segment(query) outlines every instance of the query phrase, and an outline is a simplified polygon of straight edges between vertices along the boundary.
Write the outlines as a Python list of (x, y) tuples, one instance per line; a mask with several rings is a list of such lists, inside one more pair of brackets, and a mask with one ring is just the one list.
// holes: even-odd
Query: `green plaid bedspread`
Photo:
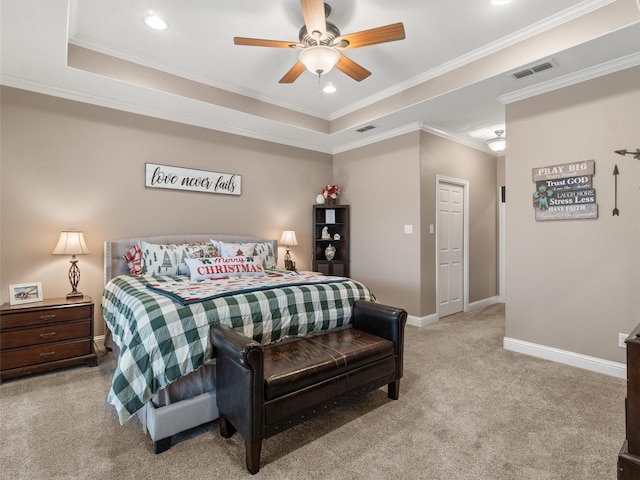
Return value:
[(358, 299), (376, 301), (367, 287), (351, 279), (341, 282), (283, 287), (226, 296), (188, 305), (183, 305), (147, 288), (148, 283), (188, 281), (188, 277), (169, 276), (139, 277), (125, 275), (116, 277), (105, 286), (102, 298), (101, 311), (120, 353), (107, 401), (115, 407), (121, 423), (125, 422), (157, 392), (182, 376), (194, 371), (213, 355), (209, 336), (209, 327), (221, 324), (228, 325), (244, 335), (264, 344), (289, 336), (303, 335), (309, 332), (331, 329), (350, 322), (353, 302)]

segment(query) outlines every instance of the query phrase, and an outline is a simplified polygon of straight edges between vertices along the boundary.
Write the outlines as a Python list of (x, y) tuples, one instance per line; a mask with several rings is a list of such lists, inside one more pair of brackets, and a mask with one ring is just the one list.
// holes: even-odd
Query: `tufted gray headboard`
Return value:
[(158, 244), (163, 244), (186, 243), (207, 241), (211, 239), (228, 242), (240, 243), (249, 242), (271, 242), (273, 245), (273, 250), (277, 262), (278, 252), (278, 245), (277, 240), (263, 239), (257, 237), (223, 234), (181, 234), (177, 235), (173, 235), (142, 237), (119, 240), (107, 241), (104, 244), (104, 282), (105, 284), (112, 278), (118, 275), (129, 274), (128, 266), (122, 257), (128, 250), (132, 246), (141, 241)]

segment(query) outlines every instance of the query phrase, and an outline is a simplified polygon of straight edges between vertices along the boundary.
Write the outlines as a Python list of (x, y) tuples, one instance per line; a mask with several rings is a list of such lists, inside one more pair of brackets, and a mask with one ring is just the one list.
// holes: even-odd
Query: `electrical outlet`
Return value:
[(626, 348), (626, 345), (625, 340), (627, 339), (628, 335), (624, 333), (619, 333), (619, 338), (618, 343), (619, 347), (624, 348)]

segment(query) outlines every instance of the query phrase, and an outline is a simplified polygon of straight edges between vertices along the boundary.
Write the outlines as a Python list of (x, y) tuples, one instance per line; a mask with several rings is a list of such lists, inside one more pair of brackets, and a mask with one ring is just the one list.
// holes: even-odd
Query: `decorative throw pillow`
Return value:
[(204, 245), (204, 242), (200, 242), (187, 244), (153, 244), (145, 242), (141, 242), (140, 246), (142, 253), (142, 274), (149, 275), (188, 275), (189, 273), (184, 260), (189, 257), (187, 252), (195, 247)]
[(219, 241), (220, 252), (222, 257), (249, 256), (259, 256), (265, 269), (276, 269), (276, 263), (275, 256), (271, 242), (244, 243), (230, 243)]
[(127, 264), (129, 271), (131, 275), (140, 275), (142, 272), (142, 252), (140, 247), (138, 244), (134, 244), (122, 257)]
[(198, 259), (186, 258), (185, 261), (189, 268), (191, 281), (197, 281), (214, 278), (222, 278), (244, 276), (262, 276), (266, 275), (260, 257), (254, 257), (236, 256), (238, 257), (219, 257)]
[(188, 258), (207, 258), (220, 257), (221, 255), (219, 248), (217, 243), (207, 243), (202, 245), (192, 246), (187, 247), (186, 251)]

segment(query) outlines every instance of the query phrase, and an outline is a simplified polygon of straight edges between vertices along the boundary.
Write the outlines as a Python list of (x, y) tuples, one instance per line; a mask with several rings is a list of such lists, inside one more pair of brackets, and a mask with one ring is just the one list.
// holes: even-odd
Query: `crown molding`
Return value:
[(179, 114), (174, 112), (168, 113), (168, 110), (143, 107), (134, 103), (118, 101), (114, 99), (75, 91), (12, 76), (0, 75), (0, 85), (16, 88), (28, 91), (107, 108), (111, 108), (131, 113), (194, 126), (255, 139), (328, 154), (338, 154), (376, 143), (405, 134), (421, 130), (487, 153), (491, 153), (463, 137), (429, 125), (425, 125), (421, 122), (413, 122), (398, 128), (375, 135), (369, 136), (359, 141), (332, 148), (325, 144), (321, 145), (295, 141), (272, 134), (266, 134), (253, 130), (231, 126), (228, 122), (224, 123), (216, 122), (209, 119), (205, 121), (196, 116)]
[(640, 52), (628, 55), (627, 56), (573, 73), (504, 95), (498, 97), (499, 101), (504, 104), (512, 103), (579, 83), (640, 65)]
[(483, 147), (478, 144), (474, 143), (467, 138), (434, 126), (425, 124), (422, 122), (413, 122), (401, 127), (375, 135), (372, 135), (358, 142), (353, 142), (333, 149), (332, 154), (342, 153), (376, 143), (405, 134), (417, 131), (423, 131), (474, 149), (484, 153), (488, 153), (495, 156), (495, 153), (491, 151), (488, 147)]
[[(475, 149), (484, 153), (488, 153), (494, 156), (498, 156), (495, 152), (491, 151), (484, 140), (482, 140), (482, 146), (469, 140), (469, 138), (459, 135), (453, 133), (443, 129), (429, 125), (423, 125), (421, 129), (426, 132), (468, 147)], [(499, 154), (503, 155), (504, 153)]]
[(152, 60), (147, 57), (135, 53), (129, 50), (110, 47), (106, 47), (90, 40), (83, 36), (77, 35), (67, 43), (95, 52), (146, 67), (212, 87), (253, 99), (300, 113), (329, 121), (329, 116), (323, 115), (294, 103), (285, 101), (278, 98), (266, 98), (257, 91), (239, 86), (239, 85), (204, 76), (191, 70), (176, 67), (166, 63)]
[(527, 27), (497, 41), (488, 44), (401, 83), (334, 112), (330, 116), (329, 120), (334, 120), (343, 116), (349, 114), (378, 102), (442, 75), (479, 60), (487, 56), (561, 25), (605, 6), (617, 0), (585, 0), (583, 2)]
[(420, 130), (423, 122), (413, 122), (398, 128), (390, 130), (374, 135), (368, 136), (360, 141), (354, 142), (333, 148), (332, 153), (335, 154), (342, 153), (376, 143), (405, 134)]
[(180, 69), (168, 64), (151, 60), (126, 49), (107, 48), (92, 41), (81, 35), (74, 36), (69, 42), (74, 45), (181, 77), (190, 80), (298, 112), (304, 114), (331, 121), (366, 107), (468, 64), (553, 28), (612, 3), (617, 0), (586, 0), (557, 14), (531, 25), (497, 41), (488, 44), (401, 83), (379, 92), (360, 101), (346, 106), (327, 115), (320, 115), (315, 111), (311, 111), (296, 104), (273, 98), (266, 99), (257, 92), (231, 83), (205, 77), (187, 69)]
[(205, 119), (194, 115), (187, 115), (174, 112), (170, 113), (166, 110), (140, 106), (136, 103), (124, 102), (110, 98), (71, 90), (20, 78), (14, 76), (0, 75), (0, 84), (11, 87), (79, 102), (123, 111), (131, 113), (218, 131), (289, 146), (328, 154), (332, 153), (330, 146), (323, 144), (296, 141), (273, 134), (262, 133), (256, 129), (243, 128), (232, 126), (229, 121), (221, 122), (214, 121), (210, 116)]

